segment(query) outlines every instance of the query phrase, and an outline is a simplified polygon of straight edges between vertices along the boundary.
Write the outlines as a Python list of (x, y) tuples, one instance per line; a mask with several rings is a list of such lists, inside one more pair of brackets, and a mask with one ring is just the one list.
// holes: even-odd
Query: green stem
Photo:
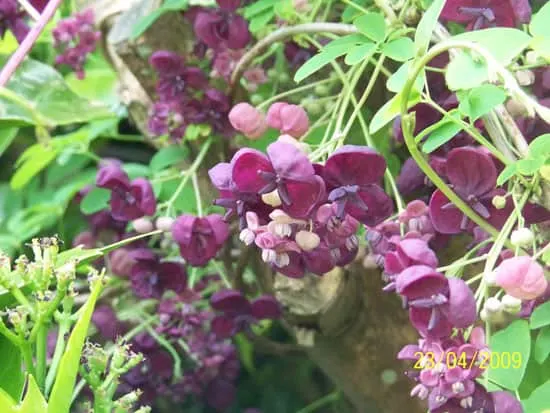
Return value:
[(45, 395), (48, 395), (53, 385), (56, 375), (58, 366), (65, 349), (65, 335), (69, 332), (71, 323), (70, 317), (64, 314), (63, 315), (65, 318), (59, 323), (59, 327), (58, 331), (56, 344), (52, 360), (46, 377), (45, 384)]
[(176, 381), (182, 377), (182, 373), (181, 358), (173, 346), (163, 337), (158, 334), (154, 329), (148, 326), (146, 328), (148, 332), (157, 342), (157, 343), (163, 347), (169, 352), (172, 357), (174, 362), (173, 375), (174, 381)]
[(0, 96), (14, 103), (27, 111), (29, 115), (32, 119), (37, 125), (46, 126), (52, 126), (50, 122), (36, 111), (36, 109), (25, 100), (15, 93), (8, 89), (4, 87), (0, 87)]
[(36, 380), (36, 373), (33, 362), (32, 349), (31, 344), (28, 342), (23, 342), (20, 347), (23, 357), (25, 364), (26, 370), (29, 374), (33, 375)]
[(200, 188), (198, 182), (197, 174), (193, 172), (192, 177), (192, 182), (195, 194), (197, 211), (199, 217), (202, 217), (203, 215), (202, 200), (200, 192)]
[(318, 81), (305, 85), (283, 92), (268, 99), (263, 102), (257, 106), (257, 109), (262, 109), (270, 104), (288, 96), (298, 93), (303, 92), (316, 87), (316, 86), (321, 85), (328, 83), (331, 83), (335, 80), (331, 79), (325, 79)]
[(38, 330), (36, 344), (36, 375), (37, 383), (40, 389), (44, 392), (45, 386), (46, 371), (47, 349), (47, 340), (49, 329), (47, 325), (42, 325), (42, 327)]
[(319, 399), (302, 409), (296, 413), (311, 413), (322, 407), (335, 402), (340, 398), (340, 392), (336, 391), (325, 396)]

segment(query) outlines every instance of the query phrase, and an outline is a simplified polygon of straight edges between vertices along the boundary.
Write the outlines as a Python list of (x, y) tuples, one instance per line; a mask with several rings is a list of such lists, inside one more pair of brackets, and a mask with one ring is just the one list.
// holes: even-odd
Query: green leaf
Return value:
[(331, 47), (333, 48), (323, 48), (321, 51), (306, 62), (298, 69), (294, 77), (294, 81), (298, 83), (308, 77), (312, 74), (316, 72), (326, 65), (333, 61), (340, 56), (346, 54), (348, 50), (339, 48)]
[(517, 174), (517, 167), (516, 163), (512, 163), (508, 165), (507, 165), (500, 174), (497, 179), (497, 184), (498, 186), (502, 185), (508, 181), (510, 179)]
[(474, 59), (470, 53), (463, 52), (459, 52), (451, 61), (447, 67), (445, 75), (447, 85), (449, 89), (454, 91), (462, 89), (472, 89), (482, 84), (487, 81), (489, 77), (487, 65), (483, 59)]
[(531, 329), (535, 329), (550, 325), (550, 302), (546, 302), (535, 309), (532, 314), (530, 320), (530, 325)]
[(115, 72), (108, 68), (100, 68), (96, 69), (90, 69), (86, 70), (86, 77), (83, 79), (79, 79), (73, 71), (64, 78), (71, 89), (81, 97), (91, 100), (98, 100), (110, 104), (116, 104), (118, 101), (116, 90), (117, 77)]
[[(370, 124), (369, 129), (370, 133), (373, 134), (377, 132), (395, 118), (401, 113), (401, 94), (398, 94), (393, 97), (380, 108), (373, 117)], [(408, 108), (412, 107), (420, 101), (420, 97), (419, 93), (415, 93), (411, 93), (410, 99), (408, 103)]]
[(149, 165), (145, 165), (137, 163), (125, 163), (122, 167), (124, 171), (128, 174), (130, 180), (132, 180), (139, 177), (149, 177), (150, 173)]
[(488, 371), (489, 379), (501, 386), (509, 390), (513, 391), (517, 390), (522, 380), (529, 358), (531, 347), (531, 339), (528, 322), (524, 320), (516, 320), (506, 328), (497, 332), (490, 340), (490, 344), (491, 352), (499, 355), (517, 353), (521, 354), (521, 358), (522, 362), (519, 368), (510, 368), (510, 366), (498, 368), (490, 368)]
[(530, 33), (534, 36), (539, 36), (547, 38), (550, 38), (550, 2), (546, 2), (546, 3), (532, 18), (529, 27)]
[(263, 12), (259, 14), (254, 16), (250, 21), (249, 28), (252, 33), (255, 33), (262, 29), (264, 29), (267, 24), (275, 17), (275, 13), (273, 9), (268, 9)]
[[(35, 144), (26, 150), (19, 159), (18, 162), (20, 165), (10, 180), (11, 189), (17, 190), (22, 188), (35, 176), (39, 173), (51, 162), (56, 158), (58, 152), (56, 148), (51, 145), (45, 146), (41, 144)], [(31, 155), (37, 149), (41, 150), (41, 152), (35, 156)]]
[(7, 127), (1, 126), (0, 129), (0, 157), (11, 144), (17, 135), (19, 129), (15, 127)]
[(548, 381), (535, 389), (527, 399), (522, 401), (522, 403), (525, 413), (544, 413), (544, 411), (550, 408), (550, 397), (547, 396), (550, 392), (550, 381)]
[(491, 84), (484, 84), (469, 91), (465, 94), (458, 94), (459, 100), (460, 100), (459, 109), (464, 115), (469, 117), (471, 121), (474, 121), (489, 113), (492, 109), (505, 102), (507, 95), (501, 88)]
[(508, 65), (514, 59), (527, 47), (531, 41), (532, 37), (519, 29), (498, 27), (472, 31), (468, 31), (453, 37), (454, 40), (463, 40), (475, 42), (492, 54), (494, 58), (504, 65)]
[(426, 153), (430, 153), (434, 151), (452, 139), (458, 133), (462, 130), (462, 126), (448, 119), (443, 119), (437, 123), (440, 125), (434, 130), (430, 134), (426, 140), (422, 147), (422, 151)]
[(0, 390), (0, 411), (3, 413), (18, 413), (19, 411), (17, 408), (16, 402), (11, 398), (11, 396), (1, 389)]
[(188, 158), (189, 152), (186, 147), (174, 146), (163, 148), (154, 155), (150, 162), (150, 168), (152, 172), (158, 172), (168, 167), (178, 163)]
[(414, 42), (417, 56), (422, 56), (427, 52), (433, 32), (437, 24), (441, 12), (445, 4), (445, 0), (434, 0), (433, 2), (423, 15), (416, 29)]
[(550, 134), (543, 134), (534, 139), (529, 145), (529, 151), (531, 156), (544, 157), (548, 157), (550, 154)]
[(354, 65), (373, 55), (376, 49), (376, 44), (371, 42), (367, 43), (364, 43), (360, 45), (353, 47), (345, 57), (344, 62), (348, 65)]
[(27, 388), (25, 396), (18, 410), (16, 410), (20, 413), (46, 413), (51, 412), (45, 399), (33, 376), (29, 374), (27, 377)]
[(395, 61), (404, 62), (414, 57), (414, 43), (410, 38), (406, 37), (401, 37), (383, 45), (382, 48), (382, 52), (387, 56)]
[(22, 358), (19, 348), (13, 344), (6, 338), (0, 334), (0, 353), (2, 356), (2, 367), (0, 370), (0, 388), (8, 394), (15, 400), (20, 400), (25, 379), (22, 368)]
[[(92, 120), (106, 118), (115, 116), (106, 107), (100, 104), (90, 102), (74, 93), (66, 83), (61, 75), (51, 67), (40, 62), (27, 58), (22, 63), (7, 85), (7, 89), (0, 89), (0, 119), (8, 120), (26, 124), (38, 124), (49, 127), (68, 124), (88, 122)], [(4, 62), (4, 58), (0, 55), (0, 67)]]
[(386, 25), (385, 20), (383, 15), (379, 13), (368, 13), (359, 17), (354, 20), (354, 24), (360, 32), (375, 42), (381, 42), (385, 39), (386, 33)]
[(266, 10), (274, 7), (279, 0), (260, 0), (258, 1), (252, 2), (249, 6), (245, 7), (243, 15), (247, 20), (254, 16)]
[(536, 361), (540, 364), (544, 363), (550, 354), (550, 326), (546, 326), (546, 327), (540, 330), (535, 343), (534, 352), (534, 357)]
[(537, 173), (542, 166), (546, 163), (544, 158), (527, 158), (525, 159), (521, 159), (516, 162), (517, 167), (517, 171), (522, 175), (531, 176)]
[(108, 207), (108, 205), (111, 195), (111, 191), (104, 188), (100, 188), (96, 187), (86, 194), (82, 200), (80, 204), (80, 208), (83, 214), (88, 215), (98, 212)]
[(354, 46), (360, 45), (364, 43), (372, 43), (367, 37), (363, 35), (358, 33), (347, 35), (333, 40), (324, 46), (324, 49), (335, 47), (348, 48)]
[(66, 348), (59, 364), (55, 382), (52, 389), (49, 400), (48, 413), (68, 413), (71, 405), (73, 390), (75, 386), (80, 363), (81, 355), (96, 302), (102, 290), (102, 280), (97, 280), (92, 284), (90, 295), (80, 312), (80, 317), (76, 323), (68, 340)]
[[(395, 93), (399, 93), (404, 87), (408, 79), (409, 74), (409, 70), (411, 66), (411, 60), (401, 65), (388, 79), (386, 83), (387, 89)], [(425, 71), (422, 71), (417, 77), (415, 81), (414, 88), (416, 91), (420, 92), (423, 88), (426, 80), (425, 75)]]
[(250, 374), (254, 373), (256, 370), (254, 363), (254, 347), (250, 341), (243, 334), (239, 334), (234, 337), (239, 351), (239, 357), (242, 364)]
[(92, 258), (96, 258), (102, 255), (100, 248), (86, 249), (81, 245), (73, 248), (69, 250), (64, 251), (58, 254), (56, 261), (56, 267), (59, 267), (67, 263), (72, 260), (76, 260), (77, 264), (87, 261)]

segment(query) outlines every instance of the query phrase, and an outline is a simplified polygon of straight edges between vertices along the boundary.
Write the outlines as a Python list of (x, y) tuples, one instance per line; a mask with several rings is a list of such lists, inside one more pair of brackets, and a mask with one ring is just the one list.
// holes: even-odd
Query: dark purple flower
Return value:
[(262, 296), (250, 302), (237, 290), (223, 290), (217, 292), (211, 297), (210, 302), (213, 309), (221, 313), (212, 320), (212, 329), (218, 337), (223, 338), (231, 337), (241, 331), (245, 330), (252, 324), (265, 319), (276, 319), (280, 317), (282, 313), (280, 305), (273, 296)]
[(242, 17), (235, 13), (236, 8), (240, 5), (240, 1), (230, 0), (218, 0), (219, 9), (203, 9), (197, 13), (194, 19), (194, 31), (199, 40), (208, 46), (214, 49), (221, 49), (225, 48), (234, 49), (240, 49), (245, 47), (249, 42), (251, 37), (248, 28), (248, 22)]
[(195, 115), (193, 117), (193, 123), (205, 123), (211, 125), (214, 131), (226, 137), (230, 137), (234, 134), (234, 130), (229, 121), (228, 115), (231, 108), (230, 100), (228, 96), (219, 90), (210, 88), (206, 91), (203, 97), (200, 101), (193, 102), (195, 111)]
[(416, 191), (426, 186), (425, 184), (426, 176), (418, 166), (412, 157), (410, 157), (404, 162), (396, 183), (399, 191), (403, 196), (411, 195)]
[(337, 205), (337, 216), (341, 218), (347, 213), (366, 225), (373, 226), (379, 223), (392, 214), (393, 208), (392, 201), (379, 185), (386, 168), (386, 163), (383, 157), (371, 148), (351, 145), (345, 145), (331, 155), (322, 169), (322, 173), (330, 193), (328, 199)]
[(160, 299), (165, 291), (172, 290), (178, 294), (187, 288), (187, 273), (184, 267), (180, 264), (172, 262), (160, 262), (159, 258), (149, 250), (137, 249), (131, 254), (136, 263), (132, 266), (130, 278), (132, 289), (137, 297), (142, 298), (153, 298)]
[(182, 98), (184, 93), (188, 89), (200, 89), (207, 85), (207, 81), (205, 76), (200, 68), (190, 67), (185, 66), (184, 59), (180, 56), (173, 52), (160, 50), (153, 53), (148, 61), (157, 73), (158, 77), (157, 88), (157, 93), (160, 99), (166, 101), (170, 101), (176, 98)]
[(313, 47), (308, 49), (302, 47), (293, 41), (285, 43), (284, 54), (290, 65), (295, 68), (300, 66), (304, 64), (308, 60), (315, 55), (316, 51)]
[(174, 101), (166, 102), (161, 101), (155, 103), (150, 109), (148, 125), (149, 131), (155, 136), (169, 135), (173, 140), (179, 140), (184, 137), (189, 121), (185, 113), (185, 107), (179, 102)]
[(247, 148), (239, 150), (235, 155), (232, 161), (233, 166), (232, 177), (239, 191), (249, 193), (269, 194), (275, 191), (281, 201), (283, 210), (293, 217), (300, 218), (306, 217), (315, 209), (325, 196), (325, 190), (323, 180), (315, 174), (313, 166), (305, 154), (294, 146), (290, 144), (277, 141), (268, 146), (267, 151), (268, 156), (256, 150)]
[(7, 30), (11, 31), (20, 44), (28, 33), (29, 29), (25, 21), (25, 12), (20, 9), (19, 4), (17, 0), (0, 0), (0, 38), (4, 37)]
[(58, 65), (68, 65), (73, 69), (79, 79), (84, 78), (84, 65), (88, 55), (94, 51), (101, 36), (101, 32), (95, 30), (94, 23), (94, 14), (92, 9), (87, 9), (60, 21), (52, 33), (54, 38), (54, 45), (60, 52), (56, 58), (55, 63)]
[[(498, 210), (492, 205), (491, 201), (495, 193), (497, 170), (493, 159), (483, 151), (472, 147), (453, 148), (449, 153), (446, 165), (447, 178), (454, 191), (482, 217), (496, 227), (500, 227), (504, 222), (507, 216), (506, 211)], [(472, 229), (472, 224), (468, 219), (455, 205), (451, 203), (441, 191), (437, 189), (432, 196), (430, 203), (430, 213), (433, 225), (437, 231), (446, 234), (455, 234), (465, 230)]]
[(127, 326), (119, 321), (116, 314), (110, 305), (100, 305), (93, 311), (92, 320), (100, 335), (106, 340), (115, 341), (117, 337), (121, 336), (127, 331)]
[(217, 253), (229, 236), (229, 229), (227, 224), (223, 221), (223, 217), (217, 214), (212, 214), (202, 218), (190, 215), (181, 215), (175, 222), (172, 228), (172, 234), (175, 241), (179, 244), (181, 256), (191, 265), (201, 267), (205, 266)]
[(96, 185), (101, 188), (105, 188), (111, 190), (111, 200), (110, 198), (111, 213), (114, 219), (124, 221), (130, 221), (148, 215), (153, 215), (156, 210), (156, 201), (151, 184), (145, 178), (137, 178), (130, 182), (128, 176), (119, 166), (113, 165), (108, 165), (101, 168), (98, 172), (96, 179)]
[(509, 27), (515, 27), (519, 24), (529, 22), (531, 15), (531, 9), (528, 0), (447, 0), (441, 14), (443, 20), (456, 22), (466, 24), (469, 30), (475, 30), (483, 28), (498, 26)]

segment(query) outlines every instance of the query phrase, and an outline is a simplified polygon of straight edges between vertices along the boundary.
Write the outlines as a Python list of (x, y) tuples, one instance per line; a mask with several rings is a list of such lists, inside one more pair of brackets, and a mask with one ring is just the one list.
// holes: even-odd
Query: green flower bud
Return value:
[(504, 196), (500, 196), (498, 195), (493, 197), (492, 202), (493, 206), (498, 209), (503, 209), (506, 205), (506, 199)]
[(532, 231), (528, 228), (521, 228), (512, 232), (511, 237), (511, 242), (513, 246), (520, 247), (526, 247), (531, 246), (534, 240), (534, 235)]
[(326, 96), (329, 94), (330, 90), (325, 84), (320, 84), (316, 86), (315, 86), (314, 90), (315, 94), (319, 95), (320, 96)]
[(250, 96), (250, 100), (253, 106), (254, 104), (254, 106), (258, 105), (264, 101), (264, 99), (261, 95), (257, 94), (254, 94)]

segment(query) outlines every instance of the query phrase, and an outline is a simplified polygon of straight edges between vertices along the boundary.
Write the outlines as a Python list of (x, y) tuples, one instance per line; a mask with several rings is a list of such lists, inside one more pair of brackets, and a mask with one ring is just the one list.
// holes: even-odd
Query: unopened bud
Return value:
[(506, 198), (503, 196), (497, 195), (492, 198), (492, 202), (493, 206), (497, 209), (503, 209), (506, 205)]
[(513, 231), (511, 235), (511, 242), (513, 246), (520, 247), (524, 247), (531, 246), (534, 240), (534, 235), (532, 231), (528, 228), (520, 228), (520, 229)]
[(540, 58), (539, 54), (534, 51), (528, 51), (526, 54), (525, 59), (525, 63), (529, 65), (535, 64), (539, 63), (541, 59)]
[(490, 287), (492, 287), (497, 286), (496, 279), (496, 272), (494, 271), (490, 271), (492, 272), (485, 273), (483, 278), (486, 285)]
[(76, 278), (76, 264), (73, 260), (68, 262), (56, 270), (56, 277), (59, 285), (65, 285)]
[(173, 218), (165, 216), (166, 217), (159, 217), (156, 221), (156, 228), (160, 230), (168, 232), (172, 230), (172, 226), (175, 220)]
[(515, 76), (520, 86), (529, 86), (533, 84), (535, 80), (535, 76), (533, 72), (530, 70), (520, 70), (516, 72), (515, 71)]
[(313, 250), (319, 246), (320, 242), (320, 237), (316, 233), (302, 230), (297, 233), (295, 237), (296, 244), (305, 251), (309, 251)]
[(132, 408), (138, 401), (142, 393), (141, 389), (137, 389), (123, 396), (114, 402), (115, 410), (118, 411), (124, 411), (129, 413)]
[(95, 344), (88, 342), (85, 348), (83, 353), (86, 360), (88, 366), (90, 370), (96, 373), (101, 376), (106, 370), (108, 365), (109, 359), (109, 355), (99, 346)]
[(265, 194), (262, 195), (261, 198), (264, 203), (271, 206), (275, 208), (282, 205), (282, 202), (277, 189), (275, 189), (275, 190), (269, 193)]
[(154, 230), (153, 223), (147, 218), (143, 217), (135, 220), (131, 223), (136, 231), (137, 232), (142, 234), (150, 232)]
[(504, 311), (505, 311), (511, 314), (516, 314), (520, 311), (522, 306), (522, 300), (507, 294), (503, 296), (502, 301)]
[(498, 298), (494, 297), (489, 297), (485, 303), (484, 307), (488, 313), (497, 313), (501, 312), (503, 307), (502, 304)]

